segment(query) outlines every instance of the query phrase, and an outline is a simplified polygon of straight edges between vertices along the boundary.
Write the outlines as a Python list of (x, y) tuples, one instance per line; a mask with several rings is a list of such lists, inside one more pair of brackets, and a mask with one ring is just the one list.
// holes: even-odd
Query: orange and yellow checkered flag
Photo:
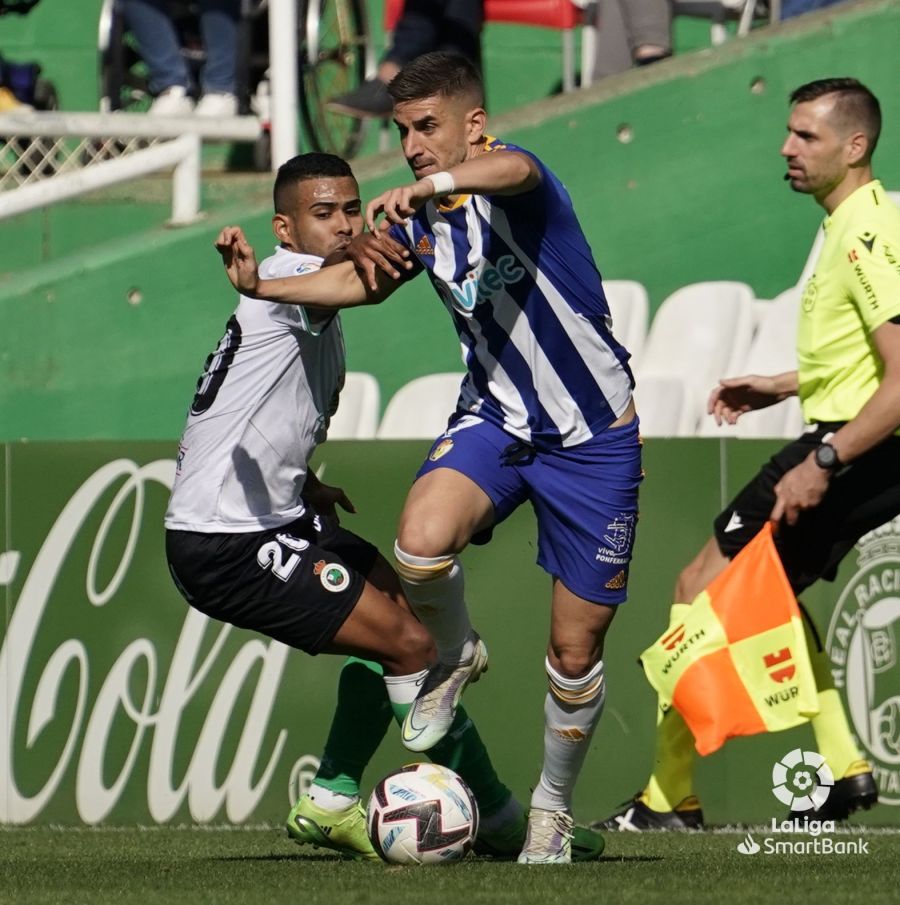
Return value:
[(764, 528), (693, 602), (684, 620), (673, 626), (640, 656), (648, 679), (659, 694), (662, 706), (674, 705), (692, 731), (698, 753), (705, 755), (717, 750), (730, 737), (786, 729), (797, 725), (818, 713), (817, 690), (806, 645), (800, 610), (774, 545), (771, 522)]

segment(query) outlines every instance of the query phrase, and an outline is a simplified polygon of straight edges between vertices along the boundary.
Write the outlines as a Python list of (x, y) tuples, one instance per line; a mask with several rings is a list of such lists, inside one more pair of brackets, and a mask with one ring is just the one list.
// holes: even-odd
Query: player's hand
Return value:
[(805, 460), (784, 474), (774, 489), (776, 501), (770, 516), (771, 520), (777, 523), (783, 519), (789, 525), (795, 525), (801, 512), (815, 507), (821, 502), (829, 486), (830, 473), (815, 463), (814, 454), (810, 454)]
[(391, 223), (402, 224), (429, 200), (434, 196), (434, 186), (430, 179), (426, 177), (413, 183), (386, 191), (369, 202), (366, 208), (366, 222), (370, 231), (375, 232), (375, 221), (379, 213), (384, 213), (386, 220)]
[(346, 249), (346, 255), (362, 274), (365, 282), (374, 291), (378, 290), (376, 271), (381, 270), (393, 279), (400, 279), (402, 270), (411, 269), (413, 265), (409, 257), (409, 250), (389, 235), (385, 229), (378, 228), (373, 232), (363, 233), (353, 239)]
[(309, 473), (302, 494), (304, 501), (318, 514), (339, 523), (336, 506), (340, 506), (345, 512), (356, 513), (355, 507), (345, 493), (342, 488), (327, 485), (319, 481), (313, 474)]
[(241, 228), (236, 226), (228, 226), (221, 231), (215, 242), (215, 246), (222, 258), (228, 278), (236, 289), (245, 296), (254, 297), (259, 287), (258, 266), (253, 248), (247, 241)]
[(715, 420), (718, 427), (724, 423), (735, 425), (742, 414), (773, 405), (783, 399), (776, 388), (774, 378), (766, 376), (749, 375), (736, 378), (723, 378), (710, 394), (707, 405), (707, 411)]

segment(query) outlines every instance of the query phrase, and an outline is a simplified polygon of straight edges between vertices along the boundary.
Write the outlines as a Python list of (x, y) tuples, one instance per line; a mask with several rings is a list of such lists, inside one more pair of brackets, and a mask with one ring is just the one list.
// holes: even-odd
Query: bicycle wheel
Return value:
[(362, 0), (307, 0), (301, 12), (301, 67), (299, 93), (300, 109), (306, 139), (314, 150), (349, 158), (359, 150), (365, 135), (365, 121), (328, 111), (326, 104), (330, 98), (357, 88), (365, 80), (368, 48), (367, 20)]

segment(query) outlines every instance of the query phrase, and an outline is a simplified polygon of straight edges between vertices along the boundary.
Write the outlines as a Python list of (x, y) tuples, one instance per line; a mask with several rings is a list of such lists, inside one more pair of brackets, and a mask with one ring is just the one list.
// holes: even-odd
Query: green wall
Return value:
[[(900, 33), (900, 6), (886, 0), (871, 0), (803, 18), (713, 51), (705, 51), (608, 80), (580, 95), (542, 101), (497, 119), (494, 132), (537, 151), (568, 185), (604, 277), (636, 279), (647, 285), (654, 308), (679, 285), (709, 279), (743, 279), (764, 299), (795, 283), (822, 213), (809, 198), (792, 195), (781, 179), (784, 168), (779, 156), (790, 90), (808, 79), (850, 71), (871, 86), (884, 103), (885, 124), (875, 168), (888, 187), (900, 187), (900, 96), (897, 92), (896, 34)], [(148, 181), (105, 200), (91, 198), (0, 226), (3, 276), (0, 295), (0, 439), (171, 438), (179, 434), (186, 405), (202, 361), (217, 340), (234, 302), (210, 243), (222, 224), (240, 221), (261, 253), (272, 246), (267, 177), (235, 177), (209, 183), (205, 191), (210, 217), (205, 223), (178, 231), (146, 226), (145, 195), (163, 218), (165, 181)], [(458, 344), (431, 290), (420, 278), (379, 308), (351, 311), (345, 316), (350, 368), (375, 373), (386, 401), (396, 388), (421, 373), (459, 368)], [(364, 198), (409, 176), (396, 153), (357, 162)], [(634, 139), (624, 145), (616, 136), (621, 124), (629, 125)]]
[[(289, 806), (289, 783), (295, 766), (307, 774), (327, 734), (341, 658), (304, 656), (192, 616), (171, 583), (164, 561), (162, 520), (174, 467), (175, 443), (0, 444), (0, 676), (0, 822), (141, 824), (199, 822), (281, 822)], [(674, 577), (708, 536), (710, 519), (720, 506), (719, 484), (732, 494), (773, 448), (759, 441), (653, 440), (646, 442), (640, 525), (627, 602), (612, 625), (604, 655), (609, 697), (575, 797), (576, 818), (590, 820), (605, 816), (645, 782), (652, 763), (655, 698), (635, 660), (665, 629)], [(491, 652), (491, 670), (465, 697), (500, 773), (518, 796), (526, 801), (540, 769), (550, 579), (535, 565), (534, 518), (526, 506), (496, 531), (492, 544), (463, 553), (471, 615)], [(895, 712), (900, 675), (896, 654), (899, 611), (889, 594), (859, 597), (858, 551), (851, 552), (835, 584), (819, 586), (804, 598), (827, 640), (834, 635), (835, 667), (847, 687), (871, 695), (853, 725), (878, 727), (868, 747), (888, 802), (856, 821), (867, 824), (900, 823), (900, 774), (897, 725), (876, 715)], [(389, 550), (403, 497), (428, 444), (384, 441), (328, 443), (317, 456), (326, 480), (344, 487), (359, 511), (344, 523)], [(698, 765), (697, 787), (709, 823), (782, 819), (785, 809), (771, 796), (771, 766), (794, 747), (814, 748), (811, 731), (806, 726), (785, 732), (734, 740)], [(861, 603), (871, 606), (881, 596), (892, 610), (872, 648), (893, 656), (841, 666), (839, 651), (851, 647)], [(409, 759), (393, 731), (366, 775), (368, 785)], [(878, 568), (889, 577), (900, 571), (900, 532), (889, 528), (879, 542)], [(828, 631), (839, 598), (847, 638)]]

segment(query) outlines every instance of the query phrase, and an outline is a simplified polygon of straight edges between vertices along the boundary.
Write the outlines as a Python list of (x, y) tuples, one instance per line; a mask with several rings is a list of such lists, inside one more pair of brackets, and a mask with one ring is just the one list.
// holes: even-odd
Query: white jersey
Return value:
[[(270, 303), (242, 296), (215, 351), (208, 357), (195, 394), (179, 446), (175, 481), (164, 522), (167, 529), (232, 533), (252, 532), (285, 525), (305, 513), (301, 495), (310, 456), (324, 437), (344, 379), (345, 358), (342, 334), (338, 314), (317, 318), (301, 306)], [(322, 258), (299, 254), (280, 248), (259, 266), (260, 277), (269, 279), (313, 272), (321, 267)]]

